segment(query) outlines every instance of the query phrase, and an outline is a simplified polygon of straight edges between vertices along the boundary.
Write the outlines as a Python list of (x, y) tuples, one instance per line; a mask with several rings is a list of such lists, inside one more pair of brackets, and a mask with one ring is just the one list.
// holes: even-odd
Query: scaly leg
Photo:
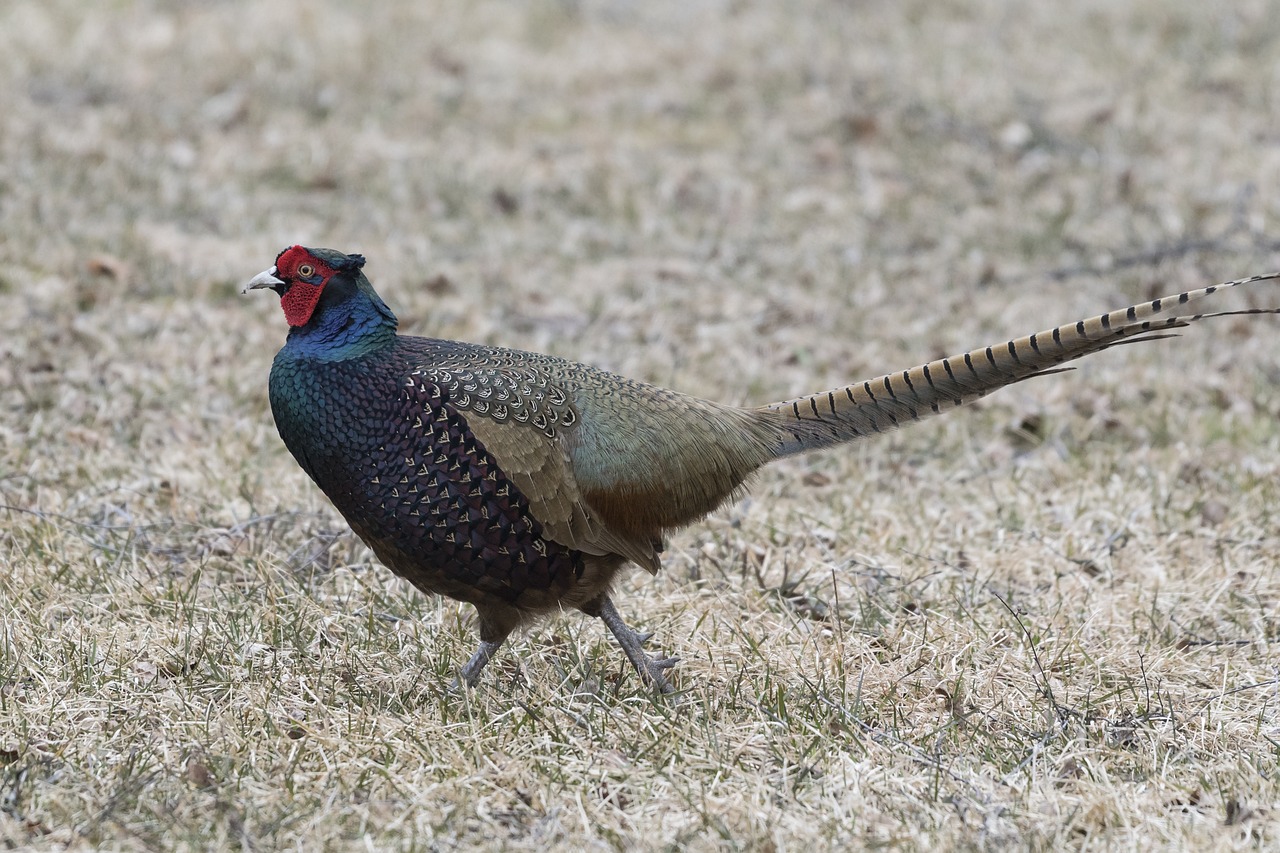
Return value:
[(518, 614), (501, 609), (489, 607), (483, 608), (477, 606), (480, 645), (468, 661), (460, 670), (452, 685), (455, 690), (464, 685), (474, 688), (482, 672), (493, 656), (503, 644), (518, 622)]
[(665, 676), (664, 671), (676, 665), (679, 661), (679, 657), (663, 658), (652, 658), (643, 650), (643, 644), (651, 635), (638, 633), (625, 623), (606, 594), (590, 603), (595, 607), (582, 609), (590, 615), (598, 615), (617, 639), (624, 652), (641, 677), (662, 693), (667, 694), (672, 693), (674, 689)]
[(482, 640), (477, 650), (460, 670), (458, 675), (453, 684), (455, 688), (460, 687), (463, 682), (468, 687), (474, 687), (482, 671), (493, 655), (502, 646), (502, 640), (494, 642)]

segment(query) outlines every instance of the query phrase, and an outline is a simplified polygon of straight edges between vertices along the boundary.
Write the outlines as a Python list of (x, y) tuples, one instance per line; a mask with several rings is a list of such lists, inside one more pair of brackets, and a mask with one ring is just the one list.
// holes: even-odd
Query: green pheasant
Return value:
[(629, 562), (656, 574), (666, 534), (700, 519), (730, 497), (754, 471), (772, 460), (881, 433), (971, 401), (1005, 385), (1063, 369), (1058, 365), (1121, 343), (1155, 339), (1205, 317), (1236, 313), (1275, 313), (1275, 309), (1191, 314), (1192, 305), (1224, 289), (1278, 277), (1280, 272), (1190, 291), (828, 391), (754, 408), (740, 408), (691, 397), (559, 358), (504, 348), (397, 335), (397, 319), (362, 273), (363, 256), (292, 245), (245, 287), (277, 292), (291, 330), (270, 371), (270, 400), (277, 427), (288, 449), (381, 562), (422, 590), (473, 603), (479, 615), (480, 646), (459, 674), (471, 686), (509, 634), (523, 623), (558, 608), (574, 608), (603, 620), (639, 674), (661, 692), (672, 690), (665, 673), (678, 659), (650, 657), (642, 647), (647, 638), (627, 626), (609, 598), (614, 578)]

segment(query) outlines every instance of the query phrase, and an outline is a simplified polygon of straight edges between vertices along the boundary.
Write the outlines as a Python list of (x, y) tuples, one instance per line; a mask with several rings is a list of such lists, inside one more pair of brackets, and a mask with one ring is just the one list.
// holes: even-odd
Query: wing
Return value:
[(573, 469), (567, 445), (581, 421), (567, 391), (533, 366), (489, 363), (483, 356), (506, 355), (507, 351), (491, 348), (477, 348), (450, 362), (415, 368), (410, 375), (438, 385), (446, 394), (449, 403), (462, 412), (473, 435), (495, 457), (504, 475), (521, 491), (549, 540), (592, 555), (618, 554), (655, 574), (660, 567), (656, 542), (612, 530), (584, 497)]

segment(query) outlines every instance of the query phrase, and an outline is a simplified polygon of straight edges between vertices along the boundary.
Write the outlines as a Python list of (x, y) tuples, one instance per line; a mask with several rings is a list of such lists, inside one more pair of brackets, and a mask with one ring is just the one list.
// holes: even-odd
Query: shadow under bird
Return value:
[(396, 318), (365, 277), (361, 255), (295, 245), (281, 252), (272, 267), (254, 277), (244, 290), (271, 289), (278, 293), (290, 331), (270, 371), (270, 403), (286, 447), (382, 563), (423, 591), (472, 603), (478, 612), (480, 646), (459, 674), (471, 686), (513, 629), (542, 614), (568, 607), (602, 619), (642, 678), (664, 693), (672, 690), (665, 673), (678, 659), (650, 657), (642, 648), (648, 637), (628, 627), (609, 597), (613, 580), (628, 562), (656, 574), (666, 534), (702, 518), (733, 495), (755, 470), (776, 459), (874, 435), (950, 409), (1027, 378), (1062, 371), (1061, 364), (1121, 343), (1159, 339), (1200, 319), (1231, 314), (1277, 313), (1280, 308), (1194, 313), (1192, 307), (1222, 290), (1280, 277), (1276, 272), (1170, 296), (828, 391), (748, 409), (695, 398), (564, 359), (498, 347), (398, 335)]

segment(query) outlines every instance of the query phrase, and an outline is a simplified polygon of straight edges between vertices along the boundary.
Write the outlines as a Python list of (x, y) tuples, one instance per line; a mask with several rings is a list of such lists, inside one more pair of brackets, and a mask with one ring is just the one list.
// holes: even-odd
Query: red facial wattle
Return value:
[(311, 318), (323, 290), (323, 284), (313, 284), (306, 282), (298, 281), (291, 285), (281, 298), (281, 305), (288, 323), (292, 327), (304, 326)]

